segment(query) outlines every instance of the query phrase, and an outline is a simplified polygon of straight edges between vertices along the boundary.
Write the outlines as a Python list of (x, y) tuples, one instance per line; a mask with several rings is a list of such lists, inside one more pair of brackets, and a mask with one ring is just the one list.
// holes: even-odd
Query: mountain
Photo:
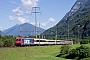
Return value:
[(78, 9), (82, 8), (80, 7), (84, 7), (84, 5), (90, 0), (77, 0), (69, 12), (67, 13), (66, 14), (63, 18), (64, 19), (65, 19), (70, 16), (77, 11), (78, 11)]
[(1, 31), (0, 30), (0, 35), (4, 35), (5, 34)]
[(44, 31), (43, 35), (47, 38), (52, 38), (50, 37), (55, 38), (56, 35), (58, 35), (58, 37), (68, 38), (66, 37), (70, 38), (74, 37), (72, 38), (83, 38), (87, 36), (90, 36), (90, 0), (77, 0), (76, 2), (71, 9), (63, 18), (63, 19), (59, 21), (56, 25), (45, 31)]
[[(10, 28), (3, 31), (3, 33), (7, 34), (8, 35), (12, 35), (16, 36), (19, 35), (26, 36), (31, 35), (35, 35), (35, 31), (34, 33), (35, 29), (35, 26), (31, 24), (27, 23), (22, 24), (18, 25), (18, 24)], [(46, 30), (41, 28), (40, 28), (40, 32), (39, 32), (40, 34), (44, 31)], [(39, 30), (39, 28), (37, 28), (38, 30)], [(20, 34), (20, 32), (21, 32), (21, 33)]]

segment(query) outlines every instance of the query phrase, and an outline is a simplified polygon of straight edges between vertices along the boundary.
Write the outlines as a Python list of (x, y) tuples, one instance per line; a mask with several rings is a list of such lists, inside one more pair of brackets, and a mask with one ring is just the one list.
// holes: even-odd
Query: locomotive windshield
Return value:
[(16, 39), (16, 41), (20, 41), (22, 39)]

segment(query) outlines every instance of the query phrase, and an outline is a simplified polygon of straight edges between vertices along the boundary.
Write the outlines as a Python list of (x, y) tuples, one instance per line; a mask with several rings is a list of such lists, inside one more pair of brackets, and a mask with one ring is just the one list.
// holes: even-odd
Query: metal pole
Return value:
[(22, 27), (20, 23), (20, 36), (22, 36)]
[(41, 36), (42, 40), (43, 38), (43, 33)]
[(79, 36), (79, 29), (80, 25), (78, 25), (78, 40), (80, 43)]
[(69, 39), (69, 20), (68, 22), (68, 41)]
[(40, 22), (39, 24), (39, 47), (40, 45)]
[[(37, 39), (37, 23), (36, 14), (35, 12), (35, 24), (36, 28), (35, 26), (36, 37)], [(36, 8), (35, 7), (35, 11), (36, 13)]]
[(56, 29), (56, 45), (57, 43), (57, 27)]
[(39, 39), (40, 37), (40, 22), (39, 24)]
[(35, 33), (37, 39), (37, 19), (36, 18), (37, 18), (36, 15), (37, 13), (41, 13), (39, 12), (37, 12), (36, 9), (37, 8), (41, 9), (38, 7), (33, 7), (31, 8), (35, 8), (35, 12), (31, 12), (31, 13), (35, 13), (35, 32), (36, 34)]

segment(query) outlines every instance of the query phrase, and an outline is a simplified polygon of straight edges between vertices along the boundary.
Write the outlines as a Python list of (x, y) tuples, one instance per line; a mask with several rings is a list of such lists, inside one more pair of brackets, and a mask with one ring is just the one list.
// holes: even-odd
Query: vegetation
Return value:
[(82, 7), (76, 12), (71, 15), (72, 16), (67, 17), (67, 19), (64, 19), (60, 20), (60, 22), (58, 24), (51, 28), (47, 30), (43, 33), (46, 38), (55, 37), (56, 36), (56, 32), (57, 30), (57, 35), (58, 35), (57, 39), (60, 37), (65, 39), (66, 37), (67, 39), (68, 31), (68, 23), (69, 25), (69, 32), (70, 38), (77, 38), (82, 39), (86, 37), (86, 36), (90, 36), (90, 13), (89, 15), (90, 11), (90, 0), (88, 0), (88, 2), (87, 3), (82, 6), (84, 7)]
[(63, 54), (68, 54), (69, 52), (70, 46), (68, 45), (63, 45), (62, 47), (61, 45), (60, 51), (61, 49), (60, 53)]
[(80, 41), (80, 44), (89, 44), (90, 42), (90, 36), (87, 37)]
[[(58, 46), (60, 45), (50, 46), (40, 46), (26, 47), (11, 48), (0, 48), (0, 60), (13, 60), (11, 59), (16, 60), (70, 60), (68, 59), (72, 60), (69, 58), (69, 56), (73, 56), (76, 60), (80, 57), (75, 56), (77, 57), (75, 57), (71, 54), (75, 54), (76, 56), (76, 52), (79, 51), (81, 52), (79, 53), (80, 55), (78, 56), (82, 55), (80, 56), (84, 55), (84, 57), (88, 57), (90, 55), (86, 52), (90, 51), (88, 48), (89, 47), (90, 49), (90, 44), (85, 44), (85, 46), (80, 46), (80, 44), (75, 44), (73, 45), (64, 45), (60, 46), (62, 45)], [(57, 53), (63, 53), (59, 51), (61, 51), (65, 49), (64, 46), (68, 46), (69, 48), (70, 49), (65, 48), (69, 51), (67, 55), (67, 53), (64, 54), (64, 52), (61, 56), (60, 54), (59, 57), (57, 57), (55, 56), (59, 54)], [(81, 60), (90, 60), (90, 56), (89, 58), (84, 58)], [(72, 55), (69, 55), (70, 54)]]
[(60, 58), (54, 57), (58, 54), (60, 46), (34, 46), (32, 47), (25, 47), (11, 48), (0, 48), (0, 60), (66, 60), (64, 58)]
[(9, 35), (8, 37), (8, 35), (4, 36), (1, 36), (0, 34), (0, 47), (5, 47), (14, 46), (15, 38), (15, 37)]
[(89, 40), (83, 39), (85, 40), (81, 40), (80, 43), (81, 44), (88, 44), (89, 42)]
[(76, 58), (76, 56), (78, 60), (85, 58), (86, 58), (90, 57), (90, 48), (86, 46), (80, 45), (82, 46), (75, 48), (77, 49), (72, 49), (67, 57), (68, 58)]
[(74, 44), (78, 44), (80, 41), (80, 39), (74, 38), (72, 39)]
[[(81, 45), (81, 46), (74, 49), (71, 49), (71, 50), (66, 48), (66, 50), (65, 50), (65, 48), (61, 48), (60, 53), (59, 55), (57, 55), (57, 57), (62, 57), (67, 59), (76, 59), (76, 60), (80, 60), (85, 58), (89, 58), (90, 57), (90, 48), (88, 46)], [(62, 50), (64, 50), (64, 53), (62, 54), (63, 51)], [(66, 47), (70, 47), (66, 45)], [(64, 46), (61, 46), (64, 47)], [(68, 50), (66, 51), (66, 50)], [(68, 52), (67, 51), (68, 51)], [(66, 52), (67, 52), (67, 53)]]

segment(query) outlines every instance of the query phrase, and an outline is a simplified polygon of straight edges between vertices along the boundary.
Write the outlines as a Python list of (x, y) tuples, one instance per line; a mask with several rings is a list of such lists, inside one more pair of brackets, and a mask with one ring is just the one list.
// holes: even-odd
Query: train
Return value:
[(40, 45), (55, 45), (68, 44), (73, 44), (73, 41), (69, 40), (53, 40), (45, 39), (33, 38), (25, 38), (21, 36), (17, 36), (15, 41), (15, 45), (18, 46), (24, 46), (29, 45), (27, 46)]

